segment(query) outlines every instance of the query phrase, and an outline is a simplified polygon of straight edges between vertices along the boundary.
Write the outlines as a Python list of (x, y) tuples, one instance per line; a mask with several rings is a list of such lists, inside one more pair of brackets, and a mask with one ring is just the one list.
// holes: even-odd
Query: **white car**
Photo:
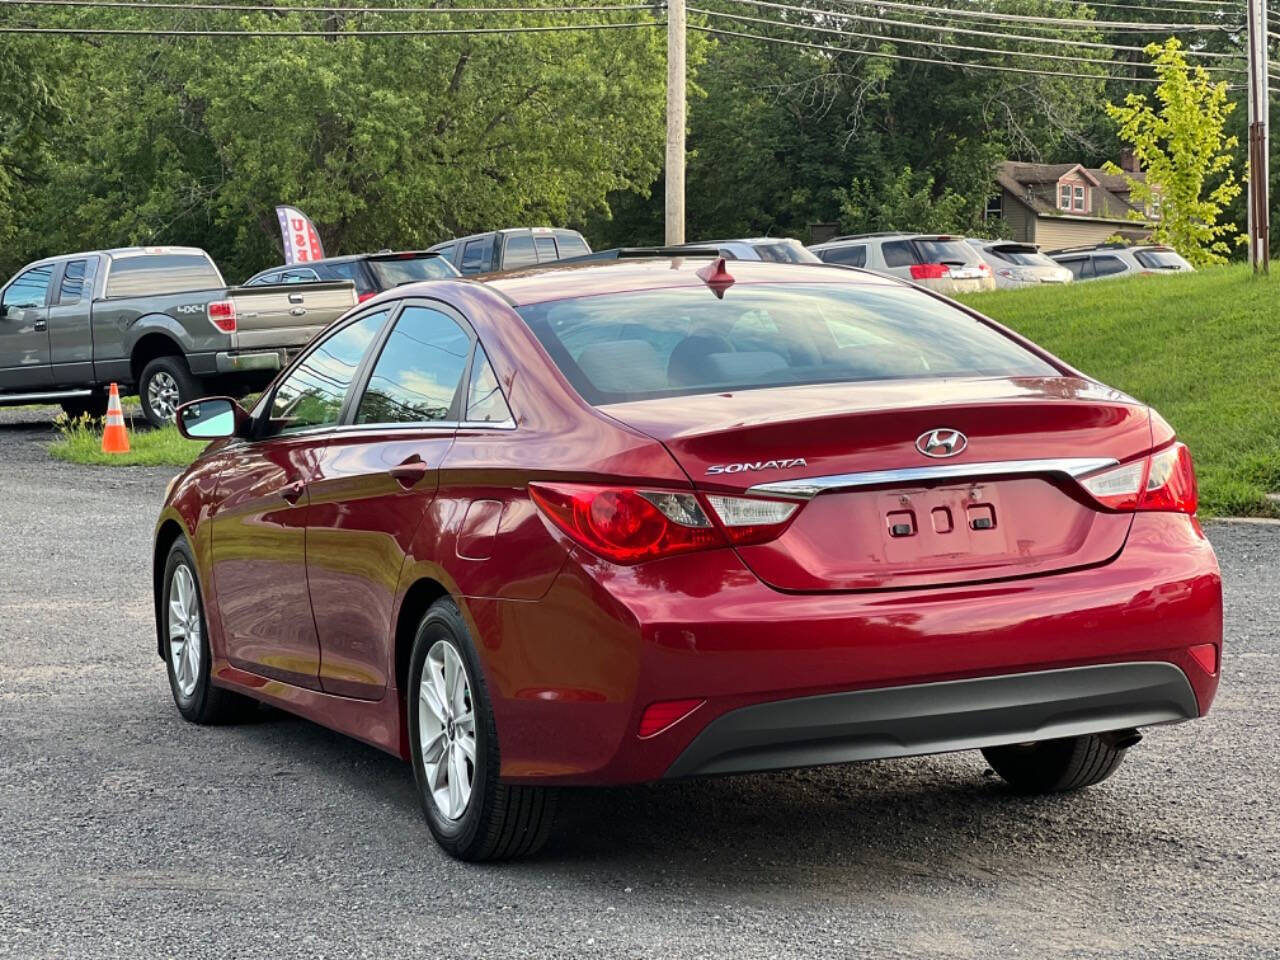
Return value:
[(974, 248), (958, 236), (900, 233), (895, 232), (840, 237), (808, 248), (824, 262), (860, 268), (908, 280), (947, 295), (984, 291), (996, 288), (991, 269)]
[(977, 250), (979, 255), (991, 267), (997, 288), (1022, 288), (1044, 284), (1060, 284), (1072, 281), (1073, 275), (1071, 271), (1040, 252), (1037, 245), (1012, 241), (997, 241), (979, 238), (970, 238), (966, 241)]
[(1193, 272), (1195, 268), (1171, 247), (1160, 245), (1141, 245), (1106, 244), (1092, 247), (1064, 249), (1050, 252), (1051, 259), (1071, 271), (1075, 279), (1083, 281), (1113, 277), (1174, 272)]

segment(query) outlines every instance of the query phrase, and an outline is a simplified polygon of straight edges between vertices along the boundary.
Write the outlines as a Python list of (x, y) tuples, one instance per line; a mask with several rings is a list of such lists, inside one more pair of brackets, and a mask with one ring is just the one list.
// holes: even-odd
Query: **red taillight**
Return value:
[(949, 266), (941, 263), (921, 263), (911, 265), (909, 269), (913, 279), (941, 279), (949, 276)]
[(701, 699), (686, 699), (682, 700), (663, 701), (650, 704), (642, 715), (638, 729), (638, 736), (642, 738), (650, 737), (662, 732), (688, 716), (706, 701)]
[(978, 269), (981, 273), (991, 273), (991, 268), (987, 263), (983, 262), (977, 265)]
[(362, 303), (376, 296), (378, 294), (374, 291), (358, 294), (358, 303)]
[(777, 536), (783, 530), (799, 506), (793, 502), (718, 496), (708, 496), (715, 520), (695, 493), (686, 491), (539, 483), (530, 485), (530, 495), (546, 515), (574, 541), (611, 562), (628, 565), (694, 550), (762, 542)]
[(1194, 468), (1188, 448), (1178, 441), (1147, 457), (1112, 468), (1081, 480), (1082, 485), (1100, 504), (1115, 510), (1135, 510), (1168, 511), (1194, 514), (1198, 506), (1198, 495)]
[(236, 308), (234, 302), (229, 300), (223, 301), (215, 301), (207, 303), (207, 316), (211, 323), (219, 330), (225, 333), (236, 333), (237, 325)]

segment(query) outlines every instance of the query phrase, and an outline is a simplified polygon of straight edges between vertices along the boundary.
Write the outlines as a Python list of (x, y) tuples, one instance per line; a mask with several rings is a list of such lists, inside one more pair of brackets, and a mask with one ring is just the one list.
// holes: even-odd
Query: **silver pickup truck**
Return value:
[(156, 426), (171, 420), (177, 405), (212, 392), (238, 394), (262, 387), (312, 337), (358, 301), (354, 285), (348, 281), (228, 288), (208, 253), (194, 247), (147, 247), (106, 250), (52, 257), (29, 264), (0, 289), (0, 405), (59, 402), (70, 415), (105, 413), (107, 386), (112, 382), (137, 389), (145, 417)]

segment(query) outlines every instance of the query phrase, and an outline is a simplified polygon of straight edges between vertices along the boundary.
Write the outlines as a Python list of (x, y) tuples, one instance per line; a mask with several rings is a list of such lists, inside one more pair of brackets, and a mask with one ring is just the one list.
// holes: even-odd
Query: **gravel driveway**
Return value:
[(81, 468), (47, 459), (48, 415), (0, 410), (0, 956), (28, 957), (792, 957), (1280, 957), (1280, 661), (1274, 636), (1280, 619), (1280, 525), (1216, 524), (1209, 528), (1227, 579), (1228, 649), (1223, 687), (1209, 721), (1152, 731), (1111, 781), (1074, 797), (1014, 798), (969, 754), (662, 786), (577, 792), (550, 848), (537, 861), (465, 867), (436, 850), (417, 807), (409, 767), (380, 752), (274, 710), (235, 728), (199, 728), (180, 721), (155, 651), (149, 589), (150, 531), (170, 470)]

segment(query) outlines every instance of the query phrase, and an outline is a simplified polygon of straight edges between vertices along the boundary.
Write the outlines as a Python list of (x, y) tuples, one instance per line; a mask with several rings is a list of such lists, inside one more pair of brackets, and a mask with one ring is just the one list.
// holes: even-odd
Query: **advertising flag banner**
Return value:
[(281, 230), (286, 264), (292, 264), (322, 259), (324, 255), (322, 244), (318, 232), (310, 219), (297, 208), (290, 206), (277, 206), (276, 210)]

